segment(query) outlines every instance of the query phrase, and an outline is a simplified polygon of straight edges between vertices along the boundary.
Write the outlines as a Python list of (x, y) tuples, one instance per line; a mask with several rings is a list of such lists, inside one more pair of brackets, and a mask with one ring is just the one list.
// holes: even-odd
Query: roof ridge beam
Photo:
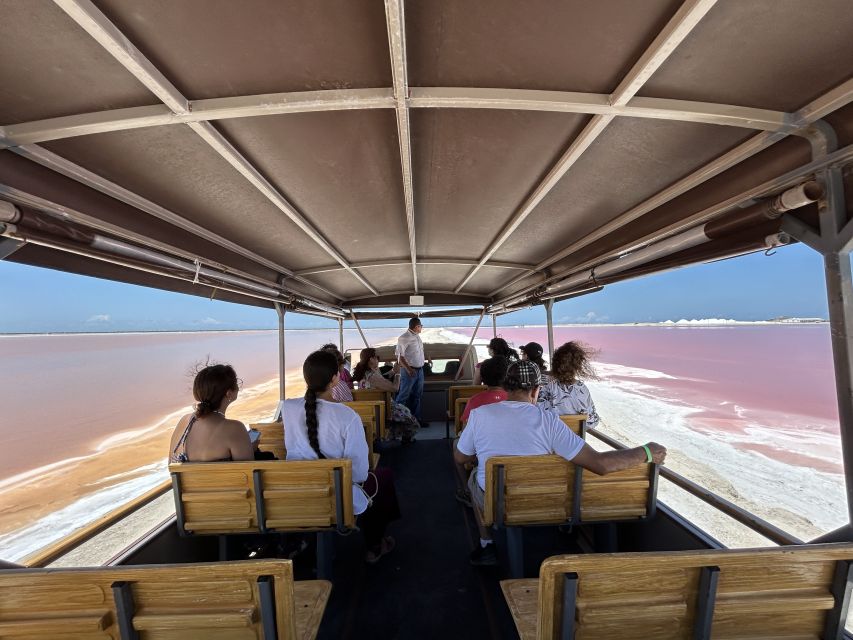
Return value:
[[(362, 263), (354, 263), (350, 266), (356, 269), (407, 265), (411, 262), (408, 258), (379, 260)], [(444, 265), (473, 266), (477, 262), (473, 260), (446, 258), (419, 258), (419, 265)], [(294, 272), (296, 275), (303, 276), (343, 270), (341, 266), (336, 264), (302, 269)], [(503, 262), (490, 262), (487, 267), (527, 271), (531, 272), (535, 270), (535, 265)]]
[[(178, 115), (162, 104), (118, 109), (65, 116), (9, 125), (0, 128), (0, 148), (31, 144), (73, 137), (156, 126), (170, 126), (202, 121), (299, 113), (397, 107), (392, 89), (352, 89), (285, 93), (206, 99), (190, 102), (190, 113)], [(408, 108), (457, 108), (525, 110), (670, 120), (775, 131), (791, 130), (799, 115), (744, 106), (659, 98), (635, 97), (623, 106), (609, 105), (609, 94), (493, 88), (409, 87)]]
[[(626, 211), (567, 247), (537, 264), (536, 271), (541, 271), (578, 250), (602, 238), (617, 229), (635, 220), (773, 145), (790, 134), (807, 128), (817, 122), (823, 116), (848, 104), (853, 101), (853, 78), (812, 101), (793, 114), (792, 119), (793, 131), (764, 132), (753, 137)], [(528, 275), (514, 279), (491, 292), (491, 297), (519, 283)]]
[[(55, 4), (60, 8), (93, 38), (125, 68), (177, 115), (189, 113), (189, 102), (178, 90), (124, 35), (90, 0), (54, 0)], [(230, 164), (325, 251), (345, 268), (374, 295), (378, 295), (378, 291), (350, 267), (344, 258), (260, 173), (250, 162), (208, 122), (190, 122), (189, 126)]]
[(417, 254), (412, 163), (411, 148), (411, 132), (409, 108), (409, 92), (407, 70), (405, 35), (405, 21), (403, 0), (385, 0), (386, 21), (390, 52), (396, 117), (399, 143), (407, 228), (413, 276), (413, 291), (418, 294)]
[[(609, 97), (609, 103), (614, 106), (623, 106), (636, 94), (647, 80), (672, 53), (715, 4), (717, 0), (686, 0)], [(483, 255), (478, 263), (454, 290), (458, 294), (481, 268), (508, 239), (600, 135), (615, 116), (611, 115), (594, 115), (589, 122), (527, 199)]]

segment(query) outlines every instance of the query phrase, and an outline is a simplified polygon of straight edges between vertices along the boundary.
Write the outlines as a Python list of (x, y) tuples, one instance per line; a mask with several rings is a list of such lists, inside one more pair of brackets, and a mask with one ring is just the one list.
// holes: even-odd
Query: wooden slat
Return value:
[(453, 415), (455, 432), (457, 436), (463, 431), (464, 427), (462, 423), (462, 416), (470, 397), (460, 397), (455, 400), (453, 411)]
[(448, 414), (451, 418), (455, 417), (455, 414), (450, 412), (454, 411), (456, 404), (456, 400), (459, 398), (469, 398), (486, 389), (485, 385), (457, 385), (448, 387)]
[(500, 585), (518, 631), (521, 640), (536, 640), (536, 629), (539, 583), (538, 579), (501, 580)]
[(182, 491), (182, 500), (185, 502), (216, 502), (224, 500), (234, 499), (241, 500), (249, 497), (249, 490), (235, 489), (233, 490), (190, 491)]
[(830, 591), (836, 561), (853, 558), (853, 544), (846, 544), (809, 545), (751, 550), (713, 550), (659, 553), (597, 554), (593, 556), (559, 556), (547, 559), (540, 571), (538, 619), (539, 638), (559, 638), (562, 576), (569, 571), (578, 574), (577, 638), (678, 638), (691, 636), (701, 567), (719, 566), (720, 574), (712, 626), (712, 638), (756, 638), (821, 637), (827, 613), (835, 603)]
[(134, 628), (140, 631), (150, 631), (209, 629), (230, 629), (249, 628), (253, 626), (257, 619), (257, 610), (252, 608), (236, 611), (221, 611), (193, 612), (162, 614), (137, 614), (133, 619)]
[(575, 414), (571, 415), (561, 415), (560, 418), (574, 433), (582, 437), (584, 437), (582, 426), (588, 420), (588, 416), (585, 414)]
[(331, 593), (332, 586), (330, 582), (322, 580), (312, 580), (310, 581), (302, 581), (294, 583), (296, 637), (300, 640), (313, 640), (316, 636), (322, 619), (323, 613)]
[(189, 532), (208, 531), (242, 531), (252, 529), (252, 522), (249, 518), (242, 520), (231, 519), (227, 520), (220, 520), (186, 521), (185, 527)]
[[(0, 571), (0, 634), (4, 637), (54, 637), (66, 640), (100, 637), (99, 630), (104, 629), (103, 638), (118, 638), (117, 616), (111, 588), (115, 582), (125, 582), (129, 585), (135, 611), (132, 623), (144, 638), (181, 638), (185, 640), (207, 640), (262, 637), (258, 577), (272, 577), (275, 597), (277, 633), (282, 640), (297, 638), (292, 565), (289, 560), (256, 560), (239, 562), (168, 565), (126, 566), (86, 569), (35, 569)], [(319, 607), (320, 611), (300, 612), (300, 618), (321, 616), (326, 599), (315, 598), (308, 605)], [(90, 603), (98, 598), (102, 605), (95, 610)]]
[(278, 460), (286, 460), (286, 449), (284, 443), (284, 427), (282, 422), (274, 422), (272, 423), (259, 423), (251, 424), (250, 428), (258, 430), (261, 434), (258, 444), (258, 450), (273, 453)]

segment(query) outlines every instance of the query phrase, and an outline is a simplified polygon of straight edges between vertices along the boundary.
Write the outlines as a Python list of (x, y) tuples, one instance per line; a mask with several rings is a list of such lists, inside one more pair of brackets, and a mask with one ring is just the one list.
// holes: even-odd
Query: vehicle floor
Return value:
[[(360, 533), (335, 538), (334, 589), (318, 634), (319, 639), (358, 638), (400, 638), (483, 639), (518, 638), (499, 586), (499, 580), (505, 578), (506, 560), (502, 536), (498, 535), (500, 567), (472, 568), (467, 559), (479, 538), (471, 510), (454, 499), (457, 482), (452, 459), (452, 443), (447, 440), (420, 440), (408, 446), (399, 446), (382, 451), (380, 466), (392, 468), (403, 517), (389, 527), (388, 533), (396, 538), (397, 548), (374, 565), (365, 564), (363, 540)], [(552, 527), (525, 530), (525, 576), (536, 577), (542, 560), (551, 554), (580, 552), (572, 537)], [(313, 578), (314, 557), (313, 545), (295, 560), (296, 579)]]

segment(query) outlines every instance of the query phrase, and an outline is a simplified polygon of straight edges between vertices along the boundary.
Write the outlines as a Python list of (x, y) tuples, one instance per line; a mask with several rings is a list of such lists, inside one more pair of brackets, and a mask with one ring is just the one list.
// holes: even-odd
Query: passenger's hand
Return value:
[(395, 375), (399, 373), (400, 371), (400, 366), (399, 362), (395, 362), (392, 368), (392, 373)]
[(657, 464), (663, 464), (667, 454), (666, 448), (659, 444), (654, 442), (650, 442), (645, 446), (648, 446), (650, 451), (651, 451), (653, 462)]

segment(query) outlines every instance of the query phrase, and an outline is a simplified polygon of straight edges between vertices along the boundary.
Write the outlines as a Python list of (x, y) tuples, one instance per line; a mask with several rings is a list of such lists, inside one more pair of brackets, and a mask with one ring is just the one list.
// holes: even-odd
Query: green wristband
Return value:
[(642, 447), (645, 451), (647, 456), (647, 458), (646, 462), (649, 463), (653, 462), (653, 457), (649, 447), (646, 445), (642, 445)]

